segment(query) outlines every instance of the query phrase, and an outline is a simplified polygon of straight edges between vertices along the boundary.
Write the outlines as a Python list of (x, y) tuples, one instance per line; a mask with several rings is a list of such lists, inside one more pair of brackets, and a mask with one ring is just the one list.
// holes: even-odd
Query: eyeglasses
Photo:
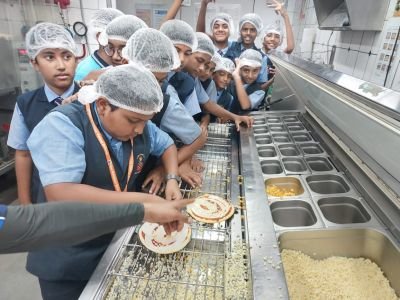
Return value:
[(104, 46), (104, 50), (107, 56), (112, 57), (114, 54), (116, 50), (117, 52), (117, 53), (121, 58), (122, 56), (122, 49), (125, 47), (119, 48), (116, 49), (109, 45), (105, 45), (107, 46)]

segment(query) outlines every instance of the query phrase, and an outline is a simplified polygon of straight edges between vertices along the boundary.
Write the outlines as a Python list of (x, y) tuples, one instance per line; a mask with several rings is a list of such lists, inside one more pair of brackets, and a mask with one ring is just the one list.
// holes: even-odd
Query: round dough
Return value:
[(190, 242), (191, 238), (191, 228), (189, 224), (185, 224), (182, 230), (178, 232), (174, 232), (167, 236), (163, 226), (159, 224), (155, 223), (151, 223), (145, 222), (141, 227), (138, 234), (141, 241), (144, 246), (148, 249), (156, 253), (163, 254), (168, 254), (177, 252), (181, 250)]
[(187, 212), (195, 219), (202, 222), (207, 223), (219, 223), (228, 219), (233, 215), (234, 211), (234, 207), (227, 201), (220, 197), (214, 195), (206, 194), (195, 199), (194, 203), (187, 206)]

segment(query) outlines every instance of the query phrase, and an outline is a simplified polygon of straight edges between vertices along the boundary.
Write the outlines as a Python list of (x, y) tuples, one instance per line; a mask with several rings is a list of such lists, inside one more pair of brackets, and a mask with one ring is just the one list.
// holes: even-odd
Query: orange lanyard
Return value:
[[(106, 143), (102, 135), (96, 125), (93, 119), (90, 106), (89, 104), (85, 104), (85, 109), (97, 139), (103, 149), (106, 159), (109, 170), (111, 176), (115, 191), (121, 192), (121, 189), (111, 157)], [(131, 138), (131, 152), (129, 160), (128, 171), (128, 175), (126, 185), (123, 192), (127, 191), (128, 184), (130, 179), (133, 172), (134, 162), (133, 145), (133, 141)]]

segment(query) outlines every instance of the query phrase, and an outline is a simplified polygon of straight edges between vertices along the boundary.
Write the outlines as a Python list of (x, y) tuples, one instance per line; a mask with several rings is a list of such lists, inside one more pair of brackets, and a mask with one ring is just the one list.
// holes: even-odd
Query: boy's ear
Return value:
[(37, 61), (36, 58), (35, 59), (31, 59), (30, 61), (34, 69), (38, 72), (40, 72), (39, 66)]

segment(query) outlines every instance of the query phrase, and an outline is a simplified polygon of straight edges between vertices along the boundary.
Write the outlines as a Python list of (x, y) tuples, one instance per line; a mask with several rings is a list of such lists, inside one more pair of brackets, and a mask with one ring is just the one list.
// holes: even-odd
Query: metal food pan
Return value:
[(260, 135), (255, 137), (256, 143), (256, 144), (263, 145), (271, 144), (272, 143), (272, 139), (270, 135), (264, 134), (266, 135)]
[(301, 154), (299, 150), (295, 144), (279, 144), (278, 147), (279, 151), (282, 156), (300, 156)]
[(304, 155), (319, 155), (323, 153), (324, 153), (324, 151), (320, 145), (316, 143), (301, 143), (303, 144), (299, 144), (299, 146), (302, 151)]
[(308, 165), (312, 172), (327, 172), (335, 170), (328, 158), (324, 157), (305, 157), (305, 159)]
[(258, 155), (262, 158), (268, 158), (277, 157), (277, 152), (274, 146), (270, 145), (268, 146), (261, 146), (257, 148), (258, 152)]
[(290, 132), (296, 131), (294, 132), (306, 130), (303, 124), (299, 123), (290, 123), (292, 124), (287, 124), (287, 127)]
[(291, 132), (291, 135), (294, 141), (297, 143), (312, 142), (313, 140), (313, 139), (309, 133), (305, 132)]
[(280, 117), (266, 117), (267, 122), (271, 124), (276, 123), (274, 124), (278, 123), (282, 123), (280, 122), (282, 121)]
[(330, 197), (328, 198), (322, 198), (317, 201), (318, 206), (321, 212), (323, 217), (327, 220), (332, 223), (339, 224), (347, 224), (366, 223), (371, 220), (371, 216), (361, 203), (361, 202), (353, 198), (349, 197)]
[(305, 196), (306, 192), (304, 188), (300, 179), (296, 177), (292, 176), (285, 176), (283, 177), (277, 177), (269, 178), (265, 180), (265, 191), (268, 198), (276, 198), (287, 199), (290, 197)]
[(272, 134), (272, 136), (274, 143), (287, 143), (291, 142), (291, 140), (289, 134), (285, 133), (274, 133), (276, 134)]
[(323, 174), (319, 175), (315, 175), (307, 176), (305, 180), (306, 180), (308, 186), (312, 193), (321, 195), (336, 194), (344, 194), (348, 193), (352, 190), (349, 184), (345, 181), (343, 177), (335, 174)]
[(285, 201), (279, 201), (273, 202), (270, 206), (270, 208), (274, 224), (280, 227), (292, 228), (297, 227), (307, 227), (312, 226), (316, 224), (318, 220), (316, 215), (313, 210), (312, 206), (308, 203), (304, 201), (298, 200), (287, 200)]
[(262, 160), (261, 163), (261, 167), (263, 174), (268, 175), (272, 175), (281, 174), (283, 173), (283, 169), (279, 160)]
[(285, 170), (286, 175), (287, 174), (305, 174), (309, 173), (307, 166), (305, 162), (302, 158), (294, 157), (285, 157), (281, 159)]
[(269, 132), (268, 127), (266, 125), (260, 126), (256, 125), (258, 126), (254, 126), (253, 129), (254, 133), (257, 134), (264, 134)]
[(286, 127), (282, 124), (273, 124), (269, 125), (269, 128), (271, 132), (287, 132), (287, 131)]
[(297, 118), (299, 117), (293, 116), (283, 116), (282, 119), (285, 123), (294, 123), (299, 122), (301, 121)]
[(381, 232), (372, 228), (349, 228), (345, 229), (333, 229), (315, 230), (313, 229), (301, 231), (284, 232), (279, 235), (279, 244), (280, 250), (287, 249), (300, 251), (316, 259), (324, 259), (333, 256), (339, 256), (357, 258), (362, 257), (367, 258), (374, 262), (381, 268), (397, 295), (400, 295), (400, 248), (394, 242)]
[(263, 125), (267, 123), (265, 119), (266, 118), (258, 118), (256, 119), (255, 117), (254, 121), (254, 125)]

